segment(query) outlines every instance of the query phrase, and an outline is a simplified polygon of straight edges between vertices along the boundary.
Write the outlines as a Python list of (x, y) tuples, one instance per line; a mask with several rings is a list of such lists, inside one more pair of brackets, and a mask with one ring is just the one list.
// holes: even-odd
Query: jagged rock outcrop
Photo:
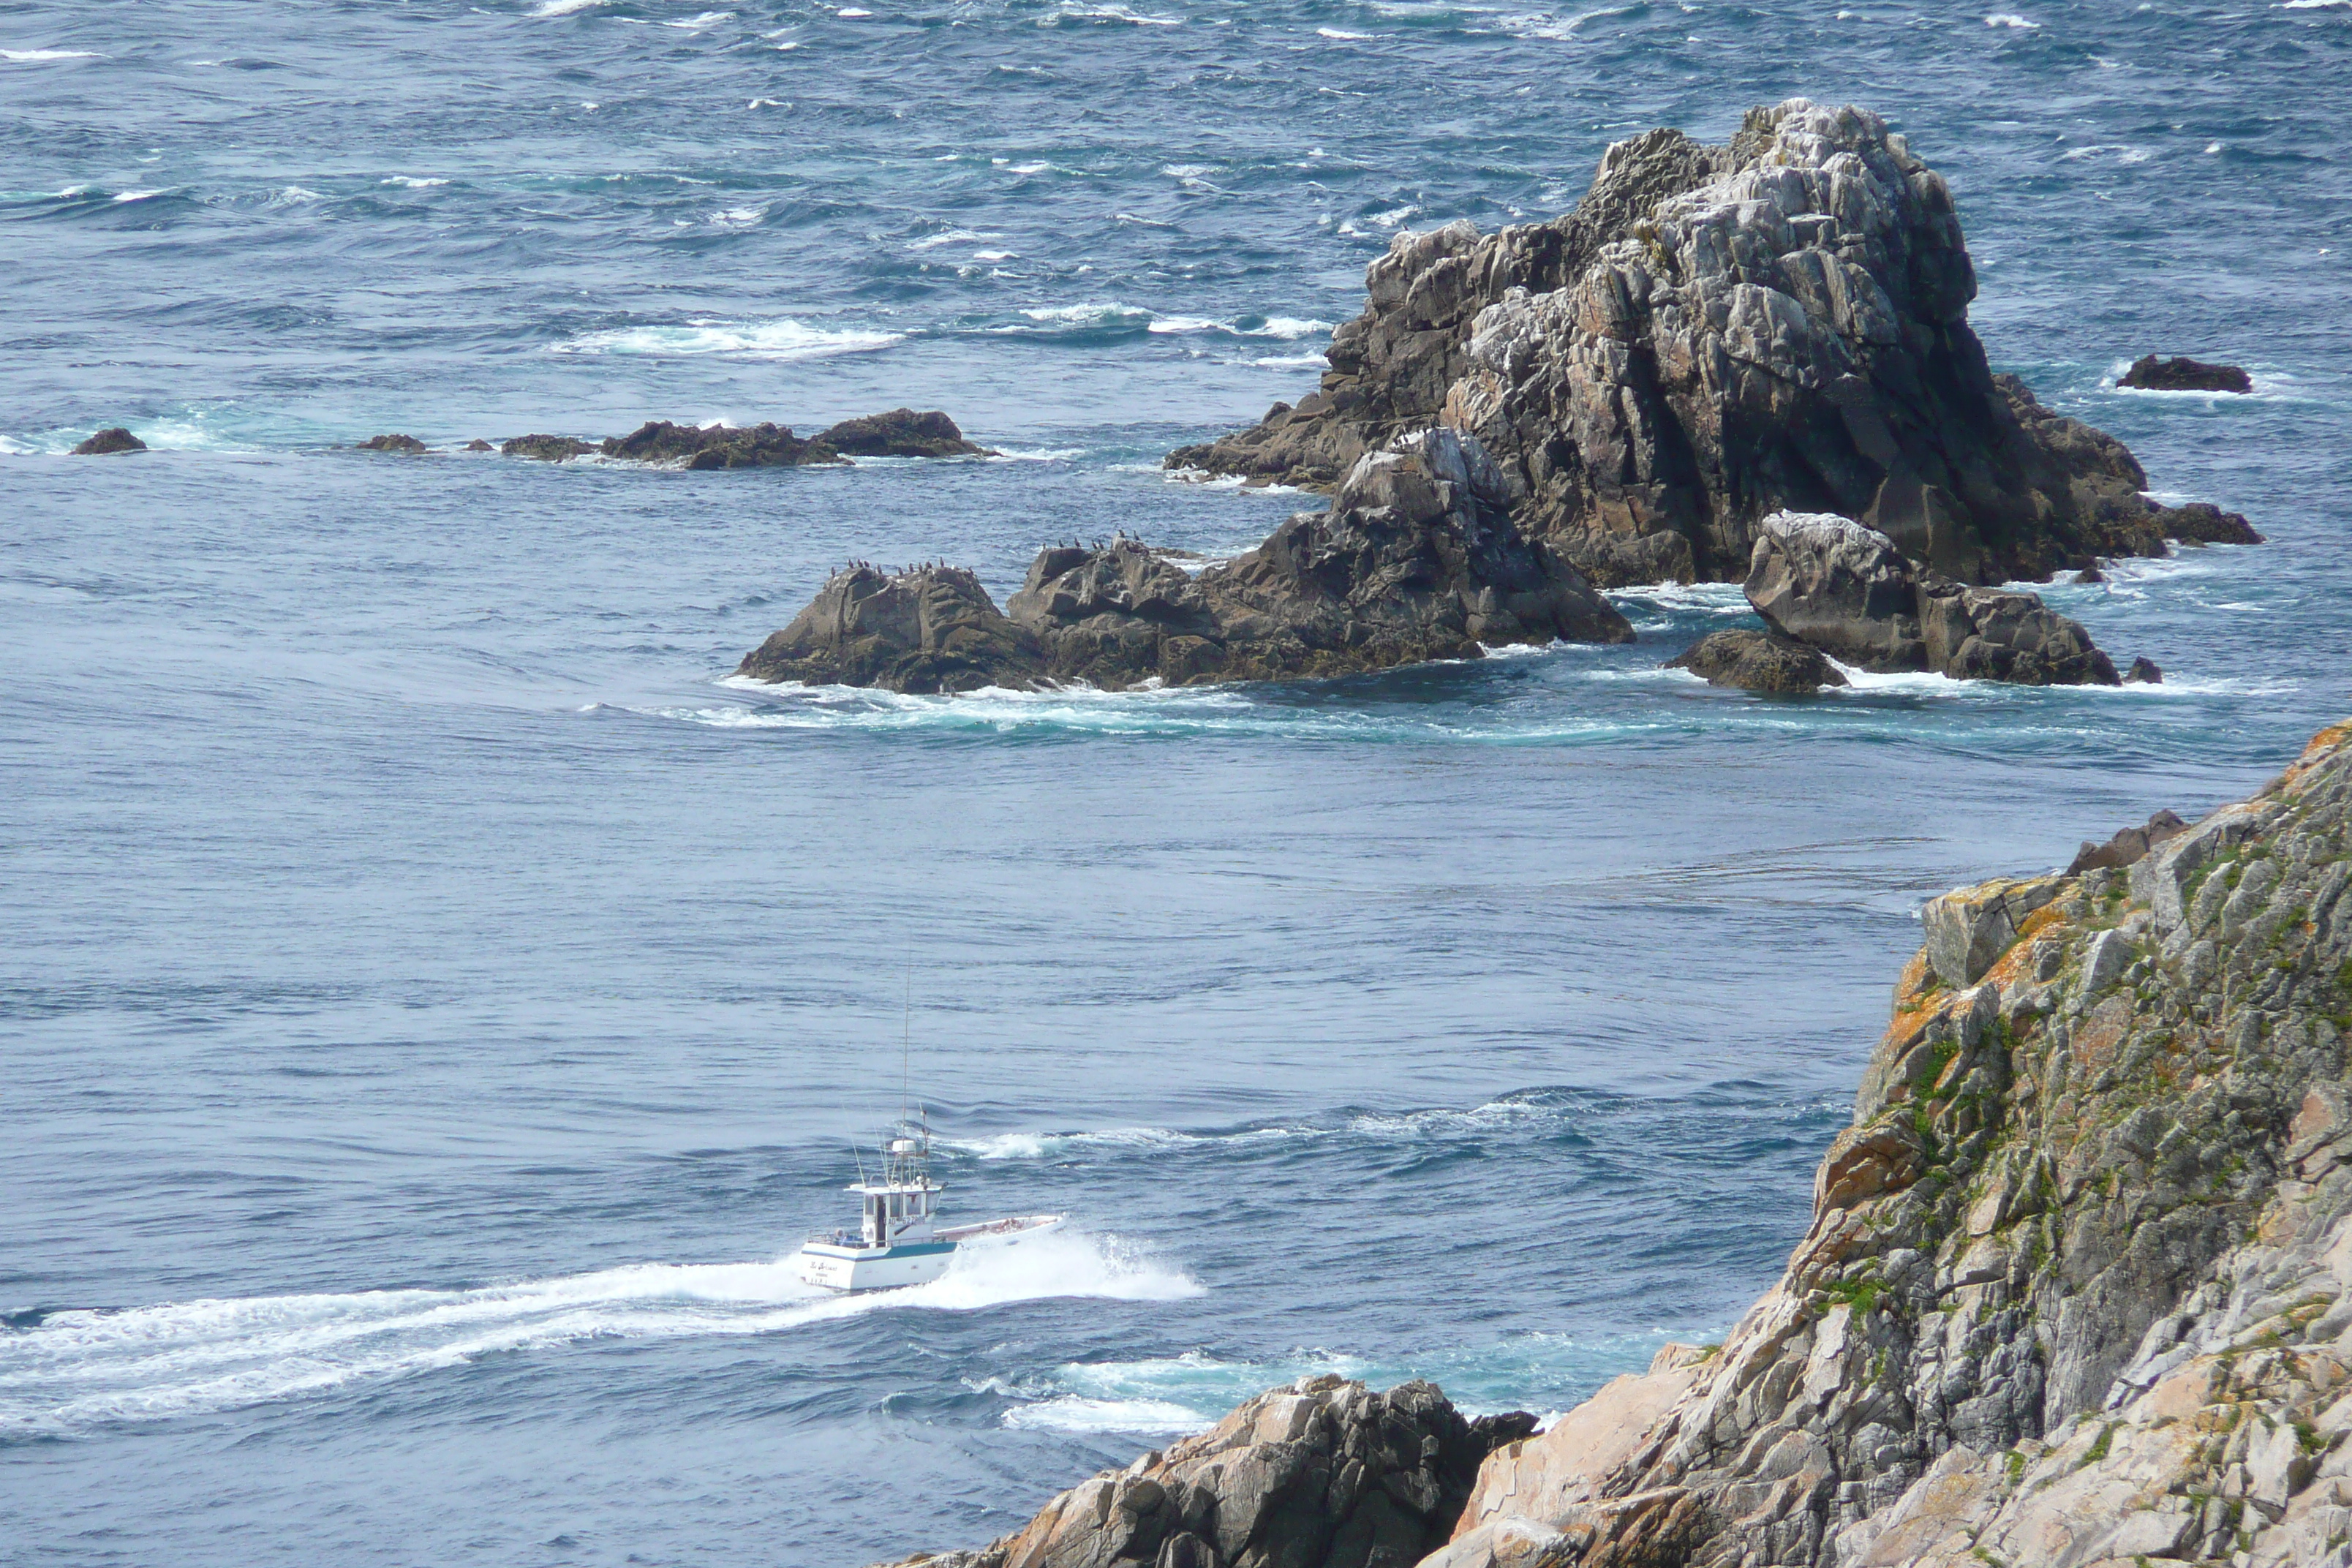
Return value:
[(1052, 1500), (1024, 1529), (980, 1550), (908, 1558), (906, 1568), (1407, 1568), (1447, 1539), (1485, 1457), (1499, 1444), (1528, 1436), (1536, 1422), (1525, 1414), (1466, 1422), (1431, 1384), (1410, 1381), (1382, 1394), (1328, 1374), (1264, 1394), (1235, 1410), (1215, 1427), (1117, 1471), (1106, 1471)]
[(889, 577), (868, 567), (835, 575), (802, 616), (744, 658), (738, 672), (759, 679), (885, 686), (903, 691), (953, 691), (1082, 680), (1106, 689), (1333, 676), (1427, 660), (1481, 658), (1482, 645), (1632, 640), (1631, 626), (1553, 552), (1521, 536), (1502, 503), (1499, 479), (1475, 442), (1443, 429), (1408, 435), (1360, 458), (1328, 510), (1295, 514), (1255, 550), (1192, 575), (1138, 541), (1045, 549), (1001, 614), (969, 571), (931, 566)]
[(916, 457), (995, 456), (992, 450), (967, 440), (951, 417), (940, 411), (919, 412), (904, 407), (876, 415), (841, 421), (814, 438), (845, 457)]
[(1710, 634), (1683, 654), (1666, 662), (1668, 668), (1687, 669), (1716, 685), (1774, 694), (1812, 694), (1824, 686), (1845, 686), (1851, 683), (1820, 650), (1789, 637), (1742, 629), (1727, 629)]
[(1277, 405), (1255, 428), (1170, 454), (1169, 465), (1325, 488), (1398, 432), (1442, 423), (1479, 437), (1505, 476), (1515, 518), (1602, 587), (1667, 579), (1734, 580), (1746, 570), (1758, 521), (1779, 510), (1832, 511), (1864, 520), (1936, 570), (1965, 584), (2034, 578), (2105, 555), (2161, 553), (2164, 525), (2140, 493), (2146, 479), (2121, 443), (2041, 407), (2021, 384), (1993, 376), (1966, 316), (1977, 286), (1948, 186), (1874, 114), (1798, 100), (1752, 110), (1727, 145), (1706, 147), (1664, 129), (1612, 146), (1573, 214), (1481, 236), (1467, 221), (1399, 237), (1367, 273), (1368, 309), (1335, 332), (1321, 388), (1295, 405)]
[(100, 430), (73, 447), (70, 456), (104, 455), (148, 450), (147, 445), (126, 428), (118, 426)]
[[(2324, 732), (2264, 791), (2147, 846), (2132, 863), (1966, 888), (1929, 904), (1927, 945), (1896, 984), (1893, 1018), (1816, 1176), (1812, 1223), (1780, 1280), (1716, 1347), (1667, 1347), (1646, 1373), (1620, 1378), (1542, 1434), (1503, 1440), (1486, 1459), (1428, 1568), (2352, 1568), (2352, 722)], [(1157, 1568), (1232, 1568), (1220, 1542), (1138, 1549), (1112, 1474), (1058, 1499), (1025, 1530), (982, 1552), (918, 1561), (974, 1568), (1150, 1563)], [(1186, 1454), (1190, 1482), (1265, 1516), (1257, 1497), (1181, 1446), (1122, 1473), (1140, 1478)], [(1266, 1418), (1265, 1398), (1230, 1417), (1208, 1441), (1228, 1453)], [(1252, 1563), (1333, 1561), (1267, 1552)]]
[(605, 457), (643, 462), (679, 464), (691, 470), (824, 465), (845, 461), (840, 454), (822, 440), (799, 438), (791, 428), (767, 422), (738, 428), (718, 424), (706, 426), (684, 426), (667, 421), (648, 421), (628, 435), (606, 438), (600, 448)]
[(2191, 391), (2249, 394), (2253, 390), (2251, 375), (2242, 368), (2234, 365), (2205, 363), (2185, 356), (2164, 359), (2152, 353), (2135, 361), (2116, 383), (2119, 387), (2151, 390)]
[(1745, 592), (1751, 605), (1774, 631), (1822, 649), (1841, 661), (1876, 671), (1929, 670), (1958, 679), (1990, 679), (2032, 685), (2119, 684), (2115, 666), (2077, 622), (2049, 610), (2032, 594), (1968, 586), (1907, 561), (1885, 534), (1836, 515), (1780, 512), (1759, 521)]
[(376, 436), (356, 444), (356, 450), (403, 455), (416, 455), (428, 453), (431, 449), (421, 440), (406, 434), (385, 434)]

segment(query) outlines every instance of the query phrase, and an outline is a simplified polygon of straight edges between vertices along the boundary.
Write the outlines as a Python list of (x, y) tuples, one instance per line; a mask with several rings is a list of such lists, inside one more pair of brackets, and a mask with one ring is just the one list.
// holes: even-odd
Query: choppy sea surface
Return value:
[[(2053, 863), (2125, 822), (2239, 797), (2351, 704), (2352, 7), (2341, 0), (1979, 8), (1769, 0), (1554, 10), (1430, 0), (976, 0), (61, 4), (0, 9), (0, 1527), (12, 1564), (852, 1564), (1000, 1532), (1053, 1491), (1303, 1372), (1433, 1377), (1469, 1408), (1560, 1410), (1671, 1338), (1714, 1339), (1779, 1270), (1930, 893)], [(1717, 691), (1657, 665), (1746, 607), (1729, 587), (1623, 594), (1641, 639), (1286, 688), (936, 700), (739, 686), (728, 672), (845, 559), (967, 561), (1002, 595), (1042, 541), (1128, 531), (1214, 554), (1245, 546), (1304, 498), (1171, 481), (1158, 455), (1311, 390), (1330, 325), (1360, 308), (1362, 268), (1401, 228), (1546, 216), (1573, 204), (1607, 142), (1657, 123), (1720, 138), (1749, 104), (1801, 94), (1876, 108), (1953, 181), (1983, 280), (1975, 319), (1997, 364), (2133, 445), (2159, 492), (2244, 510), (2273, 542), (2192, 552), (2049, 594), (2115, 653), (2163, 665), (2158, 689), (2022, 691), (1893, 677), (1798, 704)], [(845, 1214), (853, 1154), (899, 1107), (902, 1043), (938, 1130), (953, 1217), (1066, 1210), (1070, 1229), (902, 1294), (818, 1300), (779, 1260)], [(358, 438), (614, 433), (650, 417), (822, 423), (899, 404), (946, 407), (1001, 459), (721, 474), (351, 452)], [(2256, 377), (2249, 398), (2116, 393), (2121, 363), (2149, 350), (2236, 360)], [(61, 454), (119, 422), (155, 450), (101, 461)]]

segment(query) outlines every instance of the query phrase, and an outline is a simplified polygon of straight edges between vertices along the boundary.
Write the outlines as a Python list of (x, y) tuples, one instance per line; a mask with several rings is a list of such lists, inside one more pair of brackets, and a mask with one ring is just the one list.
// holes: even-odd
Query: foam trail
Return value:
[(939, 1281), (898, 1290), (838, 1297), (801, 1283), (786, 1260), (715, 1265), (637, 1265), (580, 1275), (464, 1290), (404, 1289), (199, 1300), (110, 1312), (60, 1311), (32, 1328), (0, 1334), (0, 1436), (68, 1435), (88, 1428), (276, 1402), (367, 1380), (412, 1375), (501, 1352), (522, 1352), (591, 1339), (666, 1339), (770, 1333), (867, 1313), (916, 1308), (963, 1311), (1058, 1296), (1164, 1301), (1199, 1295), (1201, 1288), (1180, 1270), (1141, 1258), (1117, 1237), (1061, 1231), (1008, 1247), (967, 1247)]
[[(813, 328), (788, 317), (762, 322), (738, 322), (698, 318), (681, 325), (633, 327), (590, 332), (552, 346), (551, 352), (568, 354), (664, 357), (709, 354), (736, 355), (750, 359), (787, 362), (881, 350), (903, 341), (903, 333), (852, 329), (830, 330)], [(736, 226), (757, 221), (764, 210), (737, 207), (713, 216), (713, 222)]]

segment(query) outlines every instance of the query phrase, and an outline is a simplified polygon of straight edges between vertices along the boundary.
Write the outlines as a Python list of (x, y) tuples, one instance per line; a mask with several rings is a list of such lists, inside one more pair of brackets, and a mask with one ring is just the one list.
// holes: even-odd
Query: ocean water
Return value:
[[(2056, 862), (2125, 822), (2239, 797), (2351, 704), (2352, 9), (2343, 0), (1976, 8), (1766, 0), (1547, 11), (1431, 0), (1007, 0), (824, 6), (772, 0), (16, 4), (0, 6), (0, 1563), (853, 1565), (989, 1538), (1061, 1488), (1307, 1371), (1434, 1378), (1468, 1408), (1559, 1411), (1671, 1339), (1714, 1339), (1779, 1271), (1931, 893)], [(1800, 94), (1878, 109), (1955, 184), (1984, 286), (1975, 318), (1996, 363), (2134, 446), (2159, 492), (2242, 509), (2270, 535), (2049, 590), (2117, 657), (2154, 656), (2162, 688), (2032, 692), (1885, 677), (1805, 703), (1717, 692), (1658, 664), (1745, 606), (1724, 586), (1621, 595), (1642, 638), (1287, 688), (934, 700), (741, 686), (728, 672), (842, 561), (961, 560), (1005, 593), (1040, 542), (1128, 531), (1214, 554), (1244, 547), (1304, 498), (1171, 481), (1158, 455), (1302, 395), (1391, 234), (1465, 216), (1488, 227), (1571, 205), (1609, 140), (1659, 123), (1720, 138), (1749, 104)], [(817, 1300), (780, 1262), (808, 1231), (843, 1220), (854, 1153), (899, 1108), (901, 1049), (938, 1130), (952, 1217), (1066, 1211), (1069, 1229), (889, 1297)], [(607, 434), (652, 417), (824, 423), (897, 404), (946, 407), (1001, 459), (719, 475), (349, 451), (360, 437)], [(2149, 350), (2232, 359), (2255, 374), (2251, 398), (2116, 393), (2115, 372)], [(102, 461), (61, 454), (116, 422), (156, 449)]]

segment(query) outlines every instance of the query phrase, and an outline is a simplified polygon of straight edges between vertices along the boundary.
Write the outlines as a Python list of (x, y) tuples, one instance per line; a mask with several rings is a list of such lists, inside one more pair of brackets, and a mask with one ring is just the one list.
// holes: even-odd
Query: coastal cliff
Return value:
[[(1465, 220), (1399, 238), (1368, 270), (1366, 310), (1334, 333), (1320, 389), (1248, 430), (1170, 454), (1169, 466), (1325, 489), (1396, 433), (1440, 423), (1477, 437), (1508, 480), (1514, 517), (1600, 586), (1744, 576), (1759, 520), (1778, 510), (1838, 513), (1887, 534), (1911, 558), (1965, 584), (2041, 578), (2102, 556), (2162, 554), (2165, 537), (2201, 537), (2198, 524), (2145, 500), (2146, 474), (2121, 442), (2042, 407), (2021, 381), (1993, 374), (1966, 315), (1978, 286), (1950, 187), (1873, 112), (1795, 100), (1751, 110), (1726, 145), (1705, 146), (1671, 129), (1611, 145), (1583, 201), (1568, 216), (1483, 235)], [(2242, 517), (2225, 537), (2252, 538)]]
[[(1668, 1347), (1646, 1374), (1623, 1376), (1538, 1436), (1490, 1422), (1478, 1436), (1420, 1384), (1395, 1392), (1425, 1432), (1415, 1469), (1403, 1445), (1348, 1447), (1380, 1395), (1325, 1378), (1261, 1395), (1210, 1433), (1057, 1497), (1028, 1528), (981, 1551), (908, 1560), (950, 1568), (1971, 1568), (2189, 1563), (2341, 1568), (2352, 1563), (2352, 1099), (2344, 1051), (2352, 1013), (2352, 731), (2329, 729), (2260, 795), (2185, 826), (2117, 836), (2082, 872), (1991, 881), (1936, 899), (1923, 912), (1926, 944), (1896, 984), (1893, 1018), (1816, 1176), (1813, 1221), (1782, 1277), (1717, 1347)], [(1416, 1500), (1411, 1530), (1342, 1531), (1367, 1484)], [(1457, 1509), (1446, 1479), (1481, 1445), (1491, 1445)], [(1138, 1526), (1173, 1489), (1181, 1480), (1180, 1512)]]

